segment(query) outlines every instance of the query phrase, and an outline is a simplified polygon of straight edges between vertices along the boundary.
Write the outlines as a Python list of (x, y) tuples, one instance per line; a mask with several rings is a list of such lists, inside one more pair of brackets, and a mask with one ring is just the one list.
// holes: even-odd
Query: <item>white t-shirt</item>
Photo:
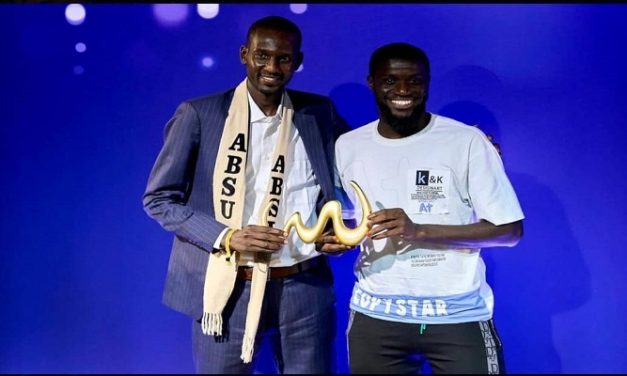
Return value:
[[(336, 167), (339, 179), (355, 209), (354, 218), (361, 219), (361, 209), (349, 184), (352, 179), (359, 184), (370, 201), (373, 211), (392, 208), (403, 208), (413, 222), (420, 224), (462, 225), (474, 223), (484, 219), (496, 225), (511, 223), (524, 218), (516, 195), (505, 173), (501, 159), (494, 147), (480, 130), (449, 118), (433, 114), (430, 123), (419, 133), (400, 139), (386, 139), (377, 132), (378, 120), (342, 135), (336, 143)], [(350, 304), (351, 308), (368, 315), (386, 320), (415, 323), (457, 323), (489, 319), (493, 316), (493, 292), (485, 280), (485, 266), (480, 256), (480, 249), (450, 249), (446, 247), (407, 242), (398, 238), (377, 240), (366, 238), (361, 245), (361, 252), (355, 264), (356, 282)]]

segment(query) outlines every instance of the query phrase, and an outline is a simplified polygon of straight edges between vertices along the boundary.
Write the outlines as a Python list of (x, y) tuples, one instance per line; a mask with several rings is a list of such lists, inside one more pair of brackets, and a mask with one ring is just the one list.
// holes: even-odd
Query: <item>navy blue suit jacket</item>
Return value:
[[(164, 143), (151, 172), (143, 198), (144, 209), (150, 217), (156, 220), (161, 226), (175, 235), (170, 258), (162, 302), (173, 309), (197, 319), (202, 316), (202, 302), (204, 283), (209, 254), (213, 249), (214, 242), (225, 227), (215, 219), (213, 203), (213, 174), (215, 162), (225, 121), (235, 88), (222, 93), (193, 99), (181, 103), (165, 127)], [(294, 107), (294, 124), (303, 140), (306, 151), (321, 189), (318, 201), (318, 210), (329, 200), (336, 199), (333, 181), (334, 159), (334, 143), (338, 136), (349, 129), (327, 97), (291, 90), (287, 90)]]

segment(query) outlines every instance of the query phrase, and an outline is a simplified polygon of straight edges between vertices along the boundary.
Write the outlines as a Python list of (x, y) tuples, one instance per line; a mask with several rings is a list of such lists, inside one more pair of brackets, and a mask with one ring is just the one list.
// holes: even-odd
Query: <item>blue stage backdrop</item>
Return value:
[[(526, 214), (524, 238), (517, 247), (484, 249), (489, 279), (495, 291), (495, 319), (503, 341), (509, 373), (627, 373), (627, 351), (625, 246), (627, 242), (626, 164), (627, 74), (627, 6), (618, 4), (437, 5), (319, 4), (285, 4), (227, 4), (199, 9), (194, 5), (131, 5), (5, 4), (0, 6), (2, 121), (0, 128), (1, 199), (0, 268), (0, 373), (156, 373), (193, 372), (190, 320), (160, 304), (172, 237), (146, 216), (140, 204), (146, 181), (163, 139), (163, 127), (181, 100), (231, 88), (245, 76), (237, 55), (250, 23), (261, 16), (284, 15), (300, 25), (304, 35), (304, 68), (291, 80), (290, 87), (331, 96), (342, 114), (355, 128), (377, 117), (375, 105), (366, 83), (368, 56), (378, 45), (401, 40), (423, 47), (432, 59), (432, 82), (428, 110), (479, 125), (502, 145), (504, 163)], [(337, 372), (348, 372), (345, 335), (355, 253), (333, 258), (337, 292)], [(272, 363), (265, 354), (258, 372), (272, 372)]]

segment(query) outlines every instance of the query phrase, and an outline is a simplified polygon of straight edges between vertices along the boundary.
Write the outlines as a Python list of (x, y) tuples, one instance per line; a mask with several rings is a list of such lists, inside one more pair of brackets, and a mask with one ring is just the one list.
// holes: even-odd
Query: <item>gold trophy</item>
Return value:
[[(290, 216), (286, 222), (283, 230), (288, 234), (294, 226), (298, 235), (305, 243), (312, 243), (322, 234), (326, 224), (329, 219), (332, 221), (334, 232), (338, 240), (343, 244), (349, 246), (354, 246), (360, 243), (364, 239), (368, 232), (367, 221), (367, 216), (371, 213), (372, 209), (370, 203), (361, 188), (354, 180), (349, 183), (353, 188), (359, 200), (362, 210), (362, 214), (360, 223), (357, 227), (352, 229), (345, 226), (342, 219), (341, 205), (339, 201), (335, 200), (327, 202), (322, 208), (317, 223), (311, 228), (306, 227), (303, 222), (300, 213), (297, 211)], [(269, 209), (271, 205), (269, 204), (264, 213), (266, 218)], [(264, 219), (263, 223), (267, 223), (267, 218)]]

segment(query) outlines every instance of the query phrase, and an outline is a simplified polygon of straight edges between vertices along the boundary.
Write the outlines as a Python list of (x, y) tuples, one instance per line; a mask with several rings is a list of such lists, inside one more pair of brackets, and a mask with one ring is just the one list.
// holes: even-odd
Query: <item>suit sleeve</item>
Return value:
[(155, 220), (166, 230), (172, 232), (177, 236), (209, 252), (213, 249), (214, 243), (226, 226), (218, 222), (211, 215), (195, 210), (187, 204), (194, 179), (194, 174), (200, 143), (200, 121), (196, 109), (189, 102), (184, 102), (178, 106), (173, 116), (165, 126), (164, 143), (150, 174), (143, 198), (143, 207), (148, 216)]
[(354, 208), (342, 183), (338, 168), (338, 154), (337, 139), (343, 134), (351, 130), (350, 126), (338, 112), (333, 104), (331, 104), (334, 127), (334, 141), (333, 149), (334, 153), (333, 164), (333, 179), (336, 199), (341, 203), (343, 218), (346, 219), (352, 219), (354, 216)]
[(334, 183), (336, 195), (336, 199), (340, 202), (342, 209), (342, 216), (345, 221), (355, 221), (355, 210), (354, 205), (347, 192), (348, 184), (343, 177), (342, 172), (345, 168), (342, 158), (342, 145), (343, 143), (339, 138), (335, 144), (334, 176)]

